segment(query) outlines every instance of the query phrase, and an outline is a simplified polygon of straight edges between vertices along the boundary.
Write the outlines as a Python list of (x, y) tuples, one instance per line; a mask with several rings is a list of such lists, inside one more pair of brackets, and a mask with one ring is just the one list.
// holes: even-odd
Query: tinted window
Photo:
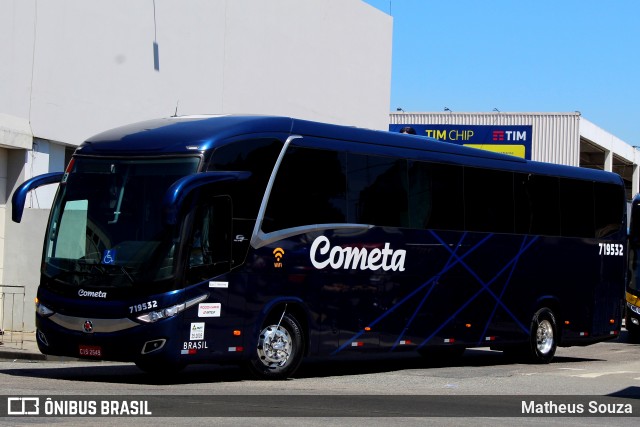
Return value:
[(563, 236), (572, 237), (594, 237), (594, 206), (593, 183), (590, 181), (586, 181), (567, 179), (560, 179), (560, 186), (561, 214), (561, 232)]
[[(75, 162), (66, 184), (61, 186), (52, 211), (45, 251), (45, 274), (52, 277), (65, 273), (62, 279), (72, 286), (126, 286), (145, 287), (150, 284), (154, 286), (174, 286), (170, 284), (158, 285), (155, 280), (166, 279), (174, 274), (175, 231), (163, 221), (162, 202), (166, 192), (175, 181), (195, 173), (201, 160), (197, 157), (188, 157), (152, 159), (106, 159), (78, 157)], [(91, 274), (86, 274), (87, 266), (92, 263), (106, 266)]]
[(407, 187), (407, 178), (406, 161), (387, 157), (348, 154), (348, 196), (349, 218), (350, 222), (386, 226), (409, 227)]
[(558, 179), (553, 177), (541, 176), (522, 174), (516, 174), (514, 182), (515, 188), (515, 202), (516, 209), (515, 218), (516, 232), (524, 234), (545, 235), (560, 235), (560, 215)]
[(242, 218), (256, 218), (264, 192), (278, 156), (283, 145), (279, 140), (269, 139), (252, 139), (234, 142), (217, 148), (214, 152), (208, 168), (209, 171), (251, 171), (250, 179), (237, 184), (237, 192), (242, 196), (234, 197), (234, 216)]
[(513, 173), (493, 170), (472, 168), (467, 167), (464, 171), (465, 219), (465, 226), (467, 230), (506, 233), (511, 233), (514, 229), (514, 216)]
[(522, 234), (530, 234), (532, 227), (532, 205), (533, 201), (528, 188), (529, 175), (526, 174), (514, 173), (514, 202), (515, 212), (514, 219), (515, 233)]
[(283, 145), (279, 140), (267, 139), (254, 139), (238, 141), (219, 147), (214, 152), (208, 170), (212, 171), (216, 170), (235, 171), (239, 171), (248, 170), (261, 175), (270, 175), (278, 155)]
[(438, 164), (423, 162), (409, 162), (409, 205), (411, 228), (426, 228), (450, 230), (464, 230), (464, 223), (463, 189), (462, 180), (462, 167), (451, 165)]
[[(422, 229), (462, 230), (488, 232), (577, 237), (604, 236), (620, 229), (623, 217), (622, 189), (614, 185), (512, 172), (406, 160), (389, 157), (337, 152), (328, 150), (290, 147), (279, 169), (267, 208), (262, 230), (267, 232), (299, 226), (345, 222)], [(224, 164), (229, 165), (235, 163), (229, 160)]]
[(622, 225), (624, 211), (625, 207), (624, 205), (625, 195), (622, 187), (611, 184), (594, 183), (595, 205), (595, 231), (596, 237), (603, 237), (619, 230)]
[(271, 193), (262, 228), (266, 232), (299, 226), (315, 224), (340, 223), (346, 222), (346, 193), (345, 154), (332, 151), (294, 147), (289, 147), (279, 168)]

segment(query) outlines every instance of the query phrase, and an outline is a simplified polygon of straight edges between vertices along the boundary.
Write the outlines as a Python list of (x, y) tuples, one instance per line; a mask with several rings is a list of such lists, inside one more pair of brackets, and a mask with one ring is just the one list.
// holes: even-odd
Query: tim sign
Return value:
[(516, 156), (527, 159), (531, 159), (532, 126), (519, 125), (515, 126), (499, 125), (463, 125), (449, 124), (445, 125), (405, 124), (391, 124), (388, 129), (392, 132), (398, 132), (404, 127), (408, 126), (413, 128), (417, 135), (433, 138), (444, 142), (457, 144)]

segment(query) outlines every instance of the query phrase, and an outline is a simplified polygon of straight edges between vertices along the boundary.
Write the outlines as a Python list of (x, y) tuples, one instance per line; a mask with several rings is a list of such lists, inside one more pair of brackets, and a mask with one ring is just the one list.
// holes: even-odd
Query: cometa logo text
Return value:
[(83, 289), (78, 290), (78, 295), (82, 297), (107, 298), (107, 293), (103, 291), (87, 291)]
[(405, 271), (404, 264), (406, 256), (406, 250), (392, 250), (389, 243), (385, 243), (383, 249), (376, 248), (369, 250), (365, 248), (351, 247), (331, 246), (330, 240), (324, 236), (320, 236), (315, 239), (310, 248), (310, 258), (314, 267), (318, 269), (322, 269), (328, 266), (334, 269), (344, 269), (377, 270), (381, 268), (385, 271)]

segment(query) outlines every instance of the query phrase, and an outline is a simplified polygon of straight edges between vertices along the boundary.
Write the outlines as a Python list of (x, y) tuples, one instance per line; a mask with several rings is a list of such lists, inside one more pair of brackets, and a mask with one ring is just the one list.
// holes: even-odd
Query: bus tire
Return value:
[(255, 349), (248, 364), (251, 372), (260, 379), (279, 380), (288, 378), (297, 370), (304, 356), (304, 338), (301, 326), (293, 315), (285, 313), (278, 327), (279, 318), (268, 318), (261, 329)]
[(531, 361), (535, 363), (549, 363), (554, 357), (557, 346), (557, 327), (555, 317), (552, 311), (545, 307), (537, 311), (533, 317), (531, 324), (530, 337)]

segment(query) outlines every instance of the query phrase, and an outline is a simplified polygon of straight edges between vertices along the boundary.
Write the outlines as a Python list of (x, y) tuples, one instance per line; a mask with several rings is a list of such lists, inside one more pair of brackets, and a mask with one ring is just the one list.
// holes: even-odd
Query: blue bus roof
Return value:
[(231, 137), (246, 134), (276, 132), (290, 132), (292, 125), (292, 119), (283, 117), (257, 116), (185, 116), (156, 119), (135, 123), (112, 129), (89, 138), (81, 145), (83, 154), (88, 153), (106, 155), (114, 154), (123, 155), (175, 154), (193, 153), (193, 150), (186, 147), (198, 147), (198, 151), (205, 151), (215, 147), (215, 142)]
[(91, 137), (81, 144), (77, 152), (82, 155), (125, 156), (187, 154), (212, 150), (223, 140), (244, 135), (277, 133), (319, 137), (342, 141), (366, 143), (371, 145), (371, 153), (376, 154), (376, 146), (393, 147), (437, 154), (439, 158), (448, 157), (466, 159), (456, 163), (472, 166), (485, 166), (509, 170), (561, 176), (622, 184), (622, 179), (616, 174), (593, 169), (582, 168), (531, 161), (494, 152), (461, 146), (421, 136), (408, 135), (391, 132), (322, 123), (285, 117), (253, 115), (212, 115), (208, 116), (184, 116), (163, 118), (135, 123), (109, 130)]

